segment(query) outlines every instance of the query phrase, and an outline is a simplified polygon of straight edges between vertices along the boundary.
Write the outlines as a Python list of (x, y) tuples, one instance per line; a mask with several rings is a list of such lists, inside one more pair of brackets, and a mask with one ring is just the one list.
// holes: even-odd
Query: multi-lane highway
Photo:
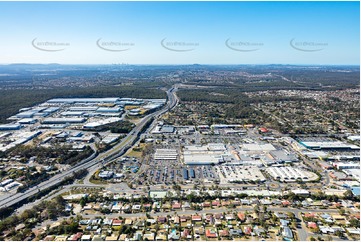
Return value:
[(165, 106), (161, 109), (143, 118), (143, 120), (118, 144), (111, 149), (105, 152), (98, 155), (95, 153), (91, 156), (72, 168), (54, 176), (48, 180), (41, 183), (36, 186), (31, 188), (27, 190), (22, 193), (13, 194), (1, 200), (0, 201), (0, 208), (4, 208), (9, 207), (18, 203), (40, 192), (53, 186), (57, 185), (63, 181), (66, 177), (70, 177), (77, 171), (84, 169), (88, 169), (92, 170), (93, 167), (97, 167), (100, 163), (103, 165), (124, 154), (137, 140), (144, 127), (152, 118), (157, 117), (167, 112), (176, 106), (178, 102), (178, 99), (175, 93), (177, 87), (173, 87), (166, 91), (168, 100)]

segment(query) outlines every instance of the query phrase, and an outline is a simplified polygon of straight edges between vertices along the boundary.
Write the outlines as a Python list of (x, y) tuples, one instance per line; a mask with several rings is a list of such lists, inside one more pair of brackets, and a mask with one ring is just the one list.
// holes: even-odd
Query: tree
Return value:
[(349, 219), (349, 222), (351, 226), (356, 228), (360, 228), (360, 221), (354, 218), (353, 217), (350, 221)]
[(345, 209), (344, 208), (340, 208), (339, 210), (339, 214), (342, 215), (346, 214), (345, 213)]
[(347, 190), (343, 195), (345, 199), (352, 200), (356, 199), (355, 198), (355, 197), (352, 191), (351, 190)]
[(79, 200), (81, 201), (79, 202), (82, 208), (86, 205), (87, 202), (85, 197), (83, 197)]
[(257, 205), (255, 205), (254, 208), (254, 212), (258, 214), (260, 210), (259, 206)]
[(65, 203), (65, 202), (64, 198), (60, 195), (58, 195), (55, 199), (56, 203), (60, 205), (64, 205)]
[(334, 236), (337, 236), (341, 238), (343, 234), (341, 230), (336, 230), (334, 234), (336, 235)]

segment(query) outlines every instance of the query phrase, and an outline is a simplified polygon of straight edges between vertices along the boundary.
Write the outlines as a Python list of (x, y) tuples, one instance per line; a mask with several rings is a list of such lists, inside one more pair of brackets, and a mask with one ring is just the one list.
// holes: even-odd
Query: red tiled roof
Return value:
[(211, 238), (216, 238), (217, 236), (215, 232), (212, 233), (208, 228), (206, 231), (206, 237)]
[(220, 202), (218, 201), (212, 201), (212, 206), (219, 206), (220, 204)]
[(311, 212), (307, 213), (303, 216), (305, 217), (308, 218), (312, 218), (316, 216), (315, 215), (314, 213), (309, 213)]
[(112, 222), (113, 226), (115, 224), (120, 224), (123, 222), (121, 220), (117, 219), (113, 219), (113, 224)]
[(181, 208), (181, 203), (176, 203), (172, 205), (172, 208), (178, 209)]
[(285, 206), (292, 204), (287, 200), (285, 200), (281, 202), (283, 203), (282, 204)]
[(308, 227), (311, 228), (317, 228), (317, 224), (314, 222), (308, 222)]
[(237, 215), (240, 220), (243, 221), (245, 220), (245, 214), (243, 213), (238, 213)]
[(248, 226), (244, 227), (244, 233), (246, 234), (250, 234), (252, 232), (252, 228)]
[(202, 206), (203, 204), (203, 207), (207, 207), (211, 206), (211, 203), (209, 202), (203, 202)]

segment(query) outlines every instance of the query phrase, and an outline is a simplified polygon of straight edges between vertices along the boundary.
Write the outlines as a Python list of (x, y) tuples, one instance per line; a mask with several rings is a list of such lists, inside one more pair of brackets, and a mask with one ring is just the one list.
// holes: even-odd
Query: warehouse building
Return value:
[(42, 121), (43, 124), (58, 124), (75, 123), (83, 123), (87, 120), (84, 118), (47, 118)]
[(358, 162), (333, 162), (333, 166), (340, 170), (347, 169), (360, 169), (360, 163)]
[(16, 117), (19, 118), (32, 118), (37, 111), (26, 111), (24, 112), (23, 112), (16, 114)]
[(62, 112), (61, 115), (64, 116), (83, 116), (84, 114), (84, 112), (80, 111), (64, 111), (66, 112)]
[(83, 128), (86, 129), (91, 129), (96, 128), (100, 126), (121, 121), (123, 119), (116, 117), (112, 117), (110, 118), (104, 119), (92, 122), (87, 122), (89, 123), (84, 124)]
[(18, 130), (22, 128), (22, 125), (17, 123), (13, 124), (1, 124), (0, 126), (0, 130)]
[(122, 111), (122, 108), (118, 107), (101, 107), (97, 109), (97, 112), (105, 112), (118, 113)]
[(48, 108), (44, 110), (43, 109), (43, 113), (49, 113), (47, 114), (53, 113), (59, 110), (59, 108), (57, 107), (50, 107)]
[(295, 154), (286, 153), (286, 151), (282, 150), (276, 150), (274, 151), (270, 151), (269, 153), (276, 162), (281, 163), (288, 163), (297, 162), (298, 160), (298, 159)]
[(17, 122), (20, 124), (32, 124), (36, 123), (37, 120), (32, 118), (24, 118), (20, 120)]
[(151, 132), (153, 134), (171, 133), (174, 133), (175, 129), (175, 127), (171, 125), (165, 125), (162, 123), (158, 123), (155, 127)]
[(318, 150), (358, 150), (359, 148), (359, 147), (355, 145), (349, 144), (339, 141), (320, 141), (322, 142), (316, 141), (303, 141), (299, 143), (301, 144), (307, 148), (309, 149)]
[(72, 111), (79, 111), (90, 112), (95, 111), (100, 107), (94, 106), (73, 106), (75, 107), (71, 107), (67, 110)]

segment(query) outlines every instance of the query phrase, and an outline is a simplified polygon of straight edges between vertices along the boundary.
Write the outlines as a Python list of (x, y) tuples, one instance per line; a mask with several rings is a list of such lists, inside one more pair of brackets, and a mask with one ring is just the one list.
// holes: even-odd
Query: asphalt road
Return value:
[(27, 198), (32, 196), (39, 192), (56, 185), (60, 183), (67, 177), (73, 175), (73, 173), (82, 169), (90, 169), (95, 166), (99, 166), (100, 163), (103, 163), (103, 165), (124, 154), (132, 145), (136, 140), (143, 127), (151, 118), (159, 116), (167, 112), (171, 109), (175, 107), (178, 102), (178, 98), (175, 94), (176, 88), (172, 88), (167, 91), (168, 102), (162, 109), (147, 116), (125, 137), (122, 142), (115, 146), (111, 149), (105, 152), (98, 155), (95, 153), (91, 156), (80, 163), (76, 166), (68, 170), (56, 175), (49, 179), (27, 190), (22, 193), (16, 193), (4, 198), (0, 202), (0, 208), (5, 208), (11, 206), (20, 202)]

